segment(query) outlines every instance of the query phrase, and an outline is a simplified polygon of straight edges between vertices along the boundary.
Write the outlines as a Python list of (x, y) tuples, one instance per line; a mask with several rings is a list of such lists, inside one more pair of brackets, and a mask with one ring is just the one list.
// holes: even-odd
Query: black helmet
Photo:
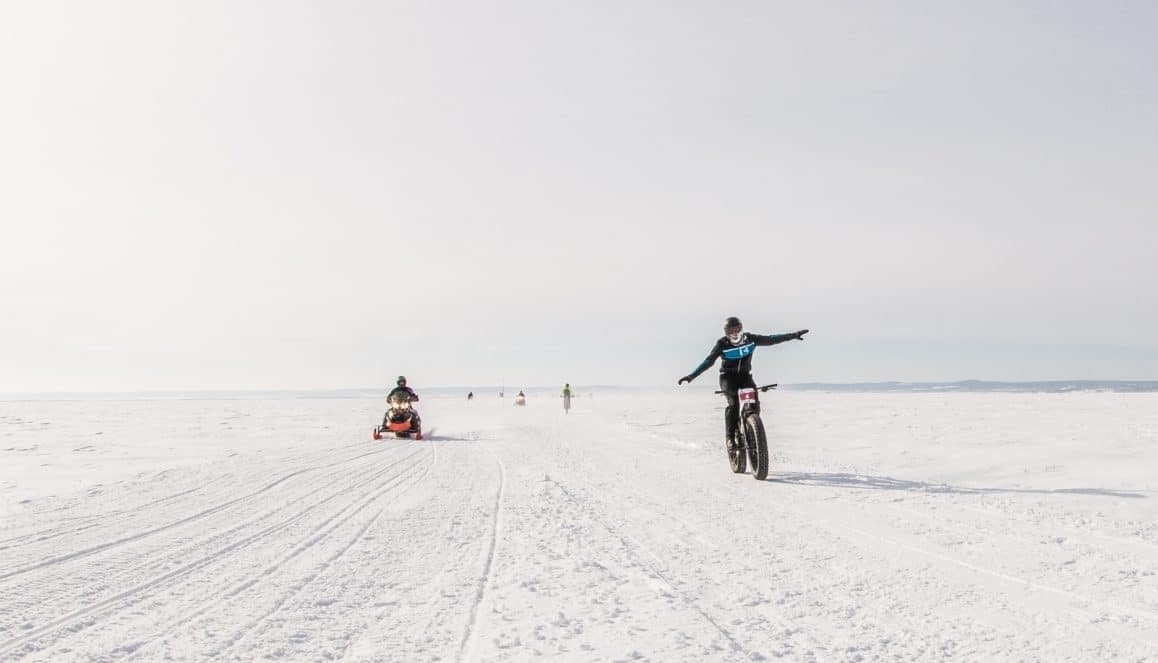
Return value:
[(723, 326), (725, 334), (742, 331), (743, 326), (739, 318), (734, 316), (731, 316), (726, 319)]
[(396, 383), (398, 387), (406, 386), (407, 382), (407, 380), (405, 376), (398, 376)]

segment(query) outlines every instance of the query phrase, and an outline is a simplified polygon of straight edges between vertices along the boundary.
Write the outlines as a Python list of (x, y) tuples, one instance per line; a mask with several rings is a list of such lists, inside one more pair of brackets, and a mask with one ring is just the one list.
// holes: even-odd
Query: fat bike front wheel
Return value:
[(762, 421), (758, 414), (750, 414), (744, 419), (744, 423), (748, 461), (751, 465), (753, 478), (759, 481), (765, 480), (769, 470), (769, 456), (766, 435)]

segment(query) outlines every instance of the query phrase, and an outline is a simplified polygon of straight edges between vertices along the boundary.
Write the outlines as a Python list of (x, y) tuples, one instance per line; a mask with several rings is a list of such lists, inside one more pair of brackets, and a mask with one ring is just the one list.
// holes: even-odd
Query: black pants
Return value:
[(721, 373), (719, 377), (720, 389), (725, 392), (727, 403), (725, 411), (725, 427), (727, 439), (732, 439), (737, 431), (739, 410), (738, 403), (738, 390), (742, 388), (756, 388), (757, 386), (751, 373), (733, 374)]

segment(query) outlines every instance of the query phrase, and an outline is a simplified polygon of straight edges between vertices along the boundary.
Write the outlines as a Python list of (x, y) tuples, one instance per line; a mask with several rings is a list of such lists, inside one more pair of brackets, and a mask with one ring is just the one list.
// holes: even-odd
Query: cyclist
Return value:
[(727, 403), (725, 414), (726, 446), (730, 452), (734, 449), (738, 420), (738, 389), (757, 387), (751, 373), (751, 358), (755, 347), (773, 345), (792, 340), (802, 340), (808, 329), (777, 335), (761, 335), (744, 332), (741, 321), (736, 317), (728, 317), (724, 324), (724, 336), (717, 340), (710, 353), (693, 372), (679, 379), (678, 384), (689, 383), (712, 366), (716, 360), (722, 358), (719, 377), (720, 389), (725, 392)]

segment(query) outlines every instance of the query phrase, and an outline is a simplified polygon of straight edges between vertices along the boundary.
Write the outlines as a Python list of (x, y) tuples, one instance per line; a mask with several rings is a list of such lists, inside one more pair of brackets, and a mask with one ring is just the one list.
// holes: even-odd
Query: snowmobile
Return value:
[(526, 396), (521, 392), (516, 395), (514, 402), (516, 406), (526, 406)]
[(413, 434), (415, 439), (422, 440), (422, 434), (420, 420), (416, 411), (412, 408), (410, 399), (402, 395), (392, 395), (388, 401), (388, 407), (382, 425), (374, 428), (372, 435), (374, 440), (380, 440), (384, 435), (393, 432), (396, 438), (408, 438)]

